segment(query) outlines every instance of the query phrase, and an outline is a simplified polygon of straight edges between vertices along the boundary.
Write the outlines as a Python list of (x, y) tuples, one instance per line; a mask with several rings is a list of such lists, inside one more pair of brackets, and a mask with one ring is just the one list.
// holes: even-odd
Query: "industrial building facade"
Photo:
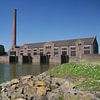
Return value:
[(15, 8), (13, 15), (13, 25), (12, 42), (12, 47), (9, 51), (8, 54), (9, 58), (9, 62), (14, 62), (27, 63), (25, 62), (30, 63), (37, 63), (42, 64), (40, 63), (47, 64), (52, 64), (59, 63), (59, 64), (68, 62), (72, 60), (72, 61), (76, 61), (82, 58), (83, 55), (96, 54), (98, 54), (98, 45), (96, 37), (85, 38), (81, 39), (64, 40), (57, 41), (41, 42), (39, 43), (25, 44), (21, 46), (17, 47), (16, 44), (16, 10)]
[[(27, 44), (25, 44), (19, 47), (11, 48), (9, 52), (9, 56), (14, 56), (12, 57), (17, 56), (18, 58), (18, 62), (23, 62), (27, 61), (25, 62), (40, 63), (48, 63), (53, 64), (57, 63), (61, 64), (59, 63), (64, 63), (69, 62), (69, 60), (75, 61), (76, 59), (76, 61), (82, 58), (83, 55), (96, 54), (98, 54), (98, 44), (96, 38), (97, 37), (93, 37), (89, 38), (77, 39), (69, 40), (53, 41), (37, 43)], [(26, 60), (24, 59), (28, 59)], [(29, 59), (29, 62), (28, 60)]]

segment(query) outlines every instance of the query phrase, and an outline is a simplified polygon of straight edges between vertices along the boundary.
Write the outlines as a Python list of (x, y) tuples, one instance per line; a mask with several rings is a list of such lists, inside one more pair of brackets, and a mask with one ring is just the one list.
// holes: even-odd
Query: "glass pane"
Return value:
[(90, 50), (86, 50), (85, 49), (84, 54), (90, 54)]
[(76, 56), (76, 51), (71, 51), (71, 56)]

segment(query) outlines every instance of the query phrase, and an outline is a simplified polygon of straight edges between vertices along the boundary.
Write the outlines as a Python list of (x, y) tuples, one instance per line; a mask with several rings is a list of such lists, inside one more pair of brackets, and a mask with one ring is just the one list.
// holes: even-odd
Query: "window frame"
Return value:
[(70, 53), (71, 57), (76, 57), (76, 51), (77, 53), (76, 46), (71, 46), (70, 49)]

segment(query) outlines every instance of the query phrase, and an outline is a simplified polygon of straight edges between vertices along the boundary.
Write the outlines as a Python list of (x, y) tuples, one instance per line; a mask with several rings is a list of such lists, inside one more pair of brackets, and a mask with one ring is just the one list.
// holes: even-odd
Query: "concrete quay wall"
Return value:
[[(75, 57), (69, 57), (69, 62), (77, 62), (81, 60), (84, 60), (88, 62), (100, 62), (100, 54), (92, 54), (90, 55), (82, 55), (82, 57), (81, 58)], [(57, 56), (53, 57), (55, 58), (50, 58), (49, 60), (49, 64), (61, 64), (61, 58)], [(31, 61), (30, 62), (34, 64), (41, 64), (40, 61), (40, 56), (34, 56), (34, 58), (33, 56), (31, 60), (30, 58)], [(8, 56), (0, 56), (0, 63), (9, 63), (10, 59), (10, 57)], [(23, 56), (18, 56), (18, 63), (23, 63)]]
[(82, 56), (82, 60), (86, 60), (88, 62), (100, 62), (100, 54), (93, 54), (89, 55), (84, 55)]
[(9, 56), (0, 56), (0, 63), (9, 63)]

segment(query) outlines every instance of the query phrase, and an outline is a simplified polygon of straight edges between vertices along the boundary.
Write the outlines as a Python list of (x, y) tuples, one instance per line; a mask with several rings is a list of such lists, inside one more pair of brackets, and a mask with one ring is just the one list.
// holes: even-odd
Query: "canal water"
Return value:
[(0, 83), (4, 82), (9, 81), (14, 78), (17, 78), (21, 76), (28, 75), (37, 75), (45, 71), (46, 71), (54, 66), (55, 65), (40, 65), (26, 64), (0, 64)]

